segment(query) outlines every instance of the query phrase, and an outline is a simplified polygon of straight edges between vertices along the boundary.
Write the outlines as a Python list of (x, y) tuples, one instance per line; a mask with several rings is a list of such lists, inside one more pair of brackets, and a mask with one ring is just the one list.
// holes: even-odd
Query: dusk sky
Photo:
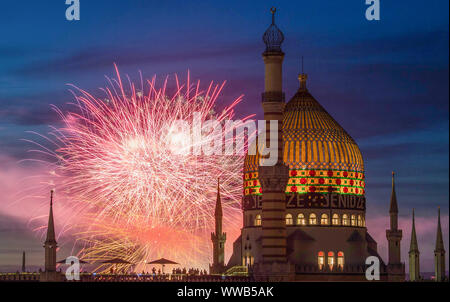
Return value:
[(304, 56), (304, 70), (308, 75), (308, 90), (357, 142), (363, 154), (366, 174), (367, 222), (369, 232), (377, 240), (381, 256), (387, 261), (385, 230), (388, 224), (388, 210), (391, 188), (391, 171), (396, 170), (397, 197), (399, 204), (400, 226), (403, 230), (402, 253), (405, 262), (409, 245), (411, 210), (415, 208), (423, 271), (432, 271), (438, 205), (441, 209), (445, 245), (448, 254), (449, 172), (449, 14), (449, 2), (445, 0), (381, 1), (381, 20), (369, 22), (365, 17), (365, 0), (337, 1), (152, 1), (143, 0), (123, 1), (81, 1), (81, 21), (68, 22), (65, 18), (65, 0), (53, 1), (7, 1), (1, 4), (0, 16), (0, 176), (0, 269), (12, 265), (18, 269), (22, 250), (28, 251), (30, 264), (41, 265), (43, 257), (42, 239), (27, 227), (30, 214), (26, 207), (15, 202), (13, 195), (21, 179), (29, 172), (19, 161), (29, 157), (30, 145), (20, 139), (37, 139), (26, 131), (48, 134), (49, 125), (58, 126), (59, 118), (51, 108), (51, 103), (64, 110), (73, 99), (67, 84), (72, 84), (94, 93), (107, 84), (105, 76), (114, 76), (113, 62), (117, 64), (121, 72), (135, 79), (140, 71), (149, 78), (156, 74), (159, 79), (176, 73), (183, 79), (190, 70), (191, 77), (206, 83), (228, 81), (218, 103), (226, 104), (243, 94), (245, 99), (237, 108), (238, 118), (254, 113), (262, 119), (261, 94), (264, 85), (264, 67), (261, 55), (264, 50), (262, 35), (270, 23), (270, 6), (278, 7), (276, 23), (285, 35), (283, 83), (287, 101), (293, 96), (298, 86), (301, 56)]

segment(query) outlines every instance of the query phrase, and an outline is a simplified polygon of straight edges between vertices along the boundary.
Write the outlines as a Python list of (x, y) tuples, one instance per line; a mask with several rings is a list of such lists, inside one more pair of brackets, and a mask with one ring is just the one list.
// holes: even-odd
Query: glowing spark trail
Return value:
[[(86, 261), (98, 261), (118, 257), (133, 263), (136, 271), (147, 269), (144, 262), (159, 257), (165, 257), (186, 265), (207, 267), (211, 252), (210, 232), (214, 229), (214, 210), (217, 178), (220, 176), (225, 228), (229, 233), (237, 232), (241, 223), (240, 207), (243, 155), (197, 155), (187, 152), (195, 144), (172, 126), (176, 120), (188, 121), (191, 125), (195, 114), (199, 115), (202, 122), (212, 119), (222, 122), (233, 118), (234, 107), (241, 101), (240, 97), (219, 113), (214, 113), (214, 106), (223, 86), (211, 84), (204, 90), (200, 90), (200, 82), (192, 84), (181, 85), (175, 76), (176, 90), (168, 97), (168, 79), (165, 80), (161, 88), (157, 88), (155, 76), (137, 89), (129, 79), (125, 86), (116, 67), (117, 79), (109, 80), (110, 86), (104, 89), (105, 98), (100, 99), (76, 87), (76, 111), (64, 113), (56, 108), (65, 126), (52, 132), (54, 142), (57, 146), (55, 153), (47, 150), (40, 151), (55, 155), (58, 162), (52, 168), (60, 194), (65, 194), (74, 217), (77, 241), (84, 247), (79, 254)], [(174, 147), (181, 144), (186, 152), (173, 152)], [(98, 270), (106, 270), (108, 266), (100, 265)]]

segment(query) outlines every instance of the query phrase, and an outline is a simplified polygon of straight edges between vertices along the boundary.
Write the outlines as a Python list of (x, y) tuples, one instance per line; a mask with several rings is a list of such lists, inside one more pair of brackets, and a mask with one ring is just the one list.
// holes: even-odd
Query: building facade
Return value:
[[(262, 37), (266, 47), (263, 56), (265, 67), (265, 90), (262, 95), (262, 103), (268, 134), (278, 134), (278, 162), (272, 166), (260, 165), (266, 159), (258, 154), (246, 156), (244, 167), (243, 226), (240, 237), (233, 243), (233, 253), (227, 266), (247, 266), (257, 280), (365, 280), (366, 257), (377, 256), (380, 260), (381, 279), (388, 280), (388, 269), (404, 280), (404, 266), (397, 257), (390, 256), (390, 265), (385, 265), (377, 251), (377, 244), (368, 231), (365, 224), (366, 217), (365, 178), (363, 157), (355, 141), (316, 100), (307, 88), (307, 75), (302, 72), (299, 76), (299, 89), (286, 104), (282, 84), (282, 67), (284, 55), (281, 48), (284, 36), (275, 23), (275, 9), (272, 13), (272, 23)], [(401, 239), (395, 223), (389, 232), (389, 237), (395, 247)], [(277, 131), (269, 129), (269, 120), (275, 120), (279, 123)], [(396, 222), (396, 213), (392, 213), (392, 223)], [(398, 255), (399, 251), (392, 249), (392, 255)]]

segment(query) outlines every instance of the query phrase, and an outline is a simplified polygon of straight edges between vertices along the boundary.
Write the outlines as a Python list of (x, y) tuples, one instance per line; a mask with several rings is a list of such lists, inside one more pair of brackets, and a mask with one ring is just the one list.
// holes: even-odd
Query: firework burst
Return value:
[[(137, 88), (128, 78), (128, 84), (124, 84), (116, 67), (117, 79), (109, 79), (110, 86), (102, 90), (105, 97), (100, 98), (75, 87), (75, 111), (63, 112), (55, 107), (62, 119), (64, 126), (60, 128), (53, 128), (51, 141), (56, 144), (56, 152), (41, 148), (39, 152), (51, 154), (57, 161), (51, 164), (52, 183), (66, 199), (76, 225), (71, 229), (83, 247), (80, 254), (87, 261), (98, 261), (118, 256), (133, 263), (136, 270), (145, 269), (145, 261), (158, 257), (171, 257), (184, 265), (206, 267), (211, 249), (209, 234), (214, 228), (214, 210), (217, 178), (220, 178), (225, 228), (231, 236), (236, 235), (241, 223), (240, 203), (243, 160), (242, 150), (236, 150), (234, 155), (200, 155), (190, 152), (199, 143), (189, 140), (184, 132), (174, 126), (175, 121), (184, 120), (191, 126), (196, 116), (202, 122), (213, 119), (221, 123), (232, 118), (234, 114), (234, 108), (241, 100), (241, 96), (218, 114), (213, 109), (224, 85), (209, 84), (204, 90), (200, 90), (200, 82), (190, 84), (189, 77), (185, 85), (180, 84), (176, 75), (174, 92), (168, 96), (168, 79), (157, 89), (155, 76)], [(222, 132), (219, 137), (209, 135), (207, 141), (201, 141), (200, 144), (210, 144), (212, 140), (227, 138)], [(99, 265), (100, 270), (108, 268)]]

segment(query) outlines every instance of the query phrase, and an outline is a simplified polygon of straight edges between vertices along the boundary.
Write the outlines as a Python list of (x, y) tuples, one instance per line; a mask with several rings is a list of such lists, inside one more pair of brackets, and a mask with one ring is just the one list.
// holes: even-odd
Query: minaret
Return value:
[(419, 252), (417, 240), (416, 236), (415, 223), (415, 215), (414, 210), (413, 208), (412, 217), (412, 223), (411, 238), (409, 254), (409, 277), (410, 281), (418, 281), (421, 279), (420, 276), (420, 252)]
[(402, 237), (402, 230), (398, 229), (398, 208), (395, 189), (395, 184), (394, 177), (396, 173), (392, 172), (392, 188), (389, 213), (390, 217), (390, 229), (386, 231), (386, 235), (388, 242), (389, 257), (388, 266), (388, 281), (404, 281), (404, 265), (401, 261), (400, 244)]
[(45, 253), (45, 270), (41, 276), (41, 281), (58, 281), (56, 269), (56, 255), (57, 245), (55, 233), (53, 214), (53, 190), (51, 190), (50, 206), (48, 224), (46, 239), (44, 243)]
[(440, 216), (440, 208), (438, 208), (438, 225), (437, 230), (436, 243), (434, 252), (435, 274), (435, 281), (440, 282), (445, 281), (446, 278), (445, 273), (445, 252), (442, 234)]
[[(281, 45), (284, 40), (283, 34), (278, 28), (275, 23), (275, 16), (276, 8), (271, 8), (272, 22), (264, 34), (263, 38), (266, 48), (262, 56), (265, 64), (265, 90), (262, 96), (262, 105), (266, 122), (266, 145), (273, 149), (274, 146), (270, 146), (269, 139), (271, 136), (277, 138), (278, 145), (277, 149), (277, 161), (275, 165), (261, 165), (261, 160), (259, 168), (258, 175), (262, 188), (262, 259), (263, 264), (286, 264), (286, 239), (285, 212), (286, 208), (285, 199), (285, 191), (288, 179), (289, 168), (284, 165), (282, 154), (283, 154), (282, 138), (284, 102), (284, 94), (282, 90), (282, 63), (284, 58), (284, 54), (281, 49)], [(277, 129), (270, 129), (270, 121), (277, 121)], [(274, 271), (267, 266), (263, 270), (271, 273)], [(263, 163), (266, 159), (261, 155)]]
[(222, 232), (222, 223), (223, 215), (221, 202), (219, 181), (218, 179), (217, 188), (217, 194), (215, 210), (215, 233), (211, 233), (211, 239), (213, 243), (213, 263), (210, 267), (210, 274), (221, 274), (225, 272), (224, 257), (224, 253), (226, 238), (226, 233)]
[(22, 271), (23, 273), (26, 272), (25, 257), (25, 251), (23, 251), (22, 258)]

